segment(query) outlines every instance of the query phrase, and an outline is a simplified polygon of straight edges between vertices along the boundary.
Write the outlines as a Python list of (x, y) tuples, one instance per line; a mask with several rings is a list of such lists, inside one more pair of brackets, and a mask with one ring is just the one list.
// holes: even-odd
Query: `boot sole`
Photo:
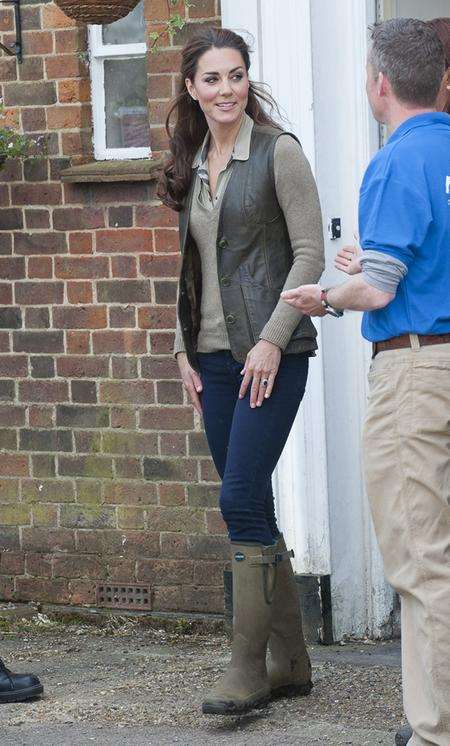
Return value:
[(202, 708), (202, 713), (205, 714), (228, 715), (240, 715), (254, 709), (260, 709), (266, 707), (270, 701), (271, 697), (268, 695), (265, 697), (252, 702), (244, 703), (229, 702), (203, 703)]
[(271, 691), (271, 699), (276, 700), (282, 698), (288, 698), (303, 697), (308, 696), (311, 692), (313, 688), (313, 682), (309, 682), (306, 684), (291, 684), (279, 687)]
[(5, 703), (14, 703), (26, 701), (39, 697), (43, 694), (43, 686), (39, 685), (25, 689), (15, 691), (5, 692), (0, 692), (0, 704)]

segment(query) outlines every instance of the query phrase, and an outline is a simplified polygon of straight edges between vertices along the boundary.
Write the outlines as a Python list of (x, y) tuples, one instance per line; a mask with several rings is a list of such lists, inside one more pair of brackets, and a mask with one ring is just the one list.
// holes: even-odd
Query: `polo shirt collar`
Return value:
[[(244, 112), (241, 125), (236, 139), (233, 151), (230, 158), (230, 162), (234, 160), (239, 160), (244, 161), (248, 160), (250, 153), (250, 147), (252, 132), (253, 132), (254, 122), (248, 114)], [(192, 165), (193, 169), (206, 164), (208, 153), (210, 137), (210, 131), (208, 130), (203, 141), (194, 158)]]
[(395, 141), (411, 130), (416, 128), (434, 124), (443, 124), (450, 127), (450, 115), (444, 112), (439, 112), (428, 112), (410, 117), (397, 127), (397, 128), (391, 135), (388, 140), (388, 144)]

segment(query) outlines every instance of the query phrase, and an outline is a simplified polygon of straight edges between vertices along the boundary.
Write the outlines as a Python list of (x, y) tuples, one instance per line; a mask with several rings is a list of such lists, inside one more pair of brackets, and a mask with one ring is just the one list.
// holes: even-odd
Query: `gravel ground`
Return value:
[(308, 746), (315, 744), (358, 744), (365, 746), (392, 744), (395, 731), (402, 719), (399, 645), (395, 643), (354, 642), (339, 646), (312, 648), (315, 688), (309, 698), (276, 701), (267, 708), (240, 718), (203, 716), (199, 710), (203, 692), (219, 675), (228, 660), (229, 644), (223, 636), (177, 634), (143, 627), (136, 620), (111, 618), (102, 628), (80, 623), (66, 624), (52, 621), (43, 614), (32, 619), (0, 622), (1, 654), (8, 664), (20, 671), (32, 670), (40, 675), (45, 686), (45, 696), (42, 700), (26, 704), (1, 705), (0, 744), (62, 746), (73, 744), (85, 746), (94, 742), (103, 746), (126, 744), (130, 746), (182, 744), (238, 744), (268, 746), (278, 742)]

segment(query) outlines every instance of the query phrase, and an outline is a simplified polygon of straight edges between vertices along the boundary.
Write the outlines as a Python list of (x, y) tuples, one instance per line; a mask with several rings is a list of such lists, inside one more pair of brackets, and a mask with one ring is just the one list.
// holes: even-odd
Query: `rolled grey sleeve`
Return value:
[(374, 250), (364, 250), (360, 260), (362, 272), (365, 281), (370, 285), (383, 292), (395, 295), (399, 284), (406, 275), (408, 271), (407, 266), (400, 260), (383, 252), (378, 252)]

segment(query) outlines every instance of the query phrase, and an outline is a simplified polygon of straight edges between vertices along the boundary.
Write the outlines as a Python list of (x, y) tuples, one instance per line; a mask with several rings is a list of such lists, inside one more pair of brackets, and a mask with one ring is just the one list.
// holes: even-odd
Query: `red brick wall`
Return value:
[[(0, 568), (0, 598), (82, 604), (94, 603), (96, 581), (147, 582), (154, 588), (154, 609), (217, 611), (222, 609), (222, 571), (228, 550), (223, 525), (217, 510), (217, 478), (208, 456), (201, 426), (183, 392), (171, 351), (175, 318), (176, 279), (179, 263), (175, 216), (155, 200), (155, 183), (61, 184), (61, 169), (93, 158), (89, 74), (81, 53), (86, 49), (86, 28), (78, 28), (53, 3), (22, 0), (24, 63), (0, 57), (0, 80), (9, 120), (24, 131), (46, 138), (48, 156), (24, 162), (11, 160), (0, 174)], [(166, 105), (174, 90), (180, 49), (174, 44), (148, 56), (152, 150), (165, 147), (163, 124)], [(190, 11), (190, 24), (175, 42), (181, 42), (193, 24), (219, 19), (217, 0), (196, 0)], [(167, 14), (167, 0), (146, 0), (149, 28), (160, 27)], [(2, 5), (0, 21), (3, 42), (13, 42), (13, 9)]]

